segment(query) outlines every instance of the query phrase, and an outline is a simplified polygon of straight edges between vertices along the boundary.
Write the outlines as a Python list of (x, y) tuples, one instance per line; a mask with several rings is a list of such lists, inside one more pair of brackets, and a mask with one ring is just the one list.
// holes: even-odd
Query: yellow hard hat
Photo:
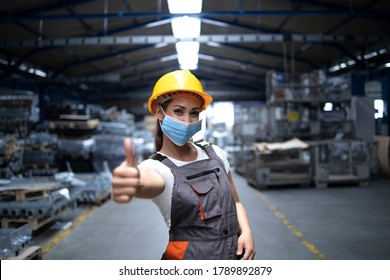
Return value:
[(148, 101), (148, 108), (150, 112), (154, 115), (155, 113), (156, 101), (159, 97), (164, 95), (168, 93), (181, 91), (194, 93), (201, 97), (202, 101), (203, 99), (201, 110), (203, 110), (213, 101), (212, 97), (203, 91), (203, 88), (199, 80), (188, 70), (175, 70), (177, 71), (170, 72), (164, 75), (157, 81), (155, 85), (151, 96)]

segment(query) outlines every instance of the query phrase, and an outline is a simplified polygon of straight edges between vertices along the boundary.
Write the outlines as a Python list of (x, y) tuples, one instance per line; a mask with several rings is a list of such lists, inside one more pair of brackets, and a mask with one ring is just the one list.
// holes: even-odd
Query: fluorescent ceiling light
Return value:
[(390, 68), (390, 63), (386, 63), (385, 66), (386, 68)]
[(199, 57), (198, 58), (199, 49), (200, 45), (199, 42), (177, 42), (175, 46), (176, 46), (176, 50), (178, 54), (178, 61), (181, 69), (195, 70), (197, 68)]
[(199, 52), (200, 45), (199, 42), (194, 42), (190, 41), (192, 42), (178, 42), (175, 44), (176, 50), (178, 54), (198, 54)]
[(181, 69), (196, 70), (198, 65), (198, 56), (193, 54), (194, 55), (188, 55), (178, 54), (178, 61)]
[(377, 56), (377, 53), (378, 52), (374, 51), (370, 53), (366, 53), (364, 56), (364, 57), (366, 60), (374, 57)]
[(168, 4), (169, 12), (173, 14), (181, 14), (200, 13), (202, 10), (202, 0), (167, 0)]
[(336, 65), (328, 69), (330, 73), (331, 72), (335, 72), (339, 70), (340, 70), (340, 66), (338, 65)]
[(38, 77), (39, 76), (46, 78), (47, 76), (46, 72), (42, 71), (38, 69), (35, 69), (35, 73)]
[[(182, 39), (185, 38), (196, 38), (200, 37), (201, 27), (201, 22), (199, 18), (197, 18), (186, 16), (182, 16), (184, 17), (173, 18), (171, 22), (172, 30), (174, 37)], [(198, 58), (199, 48), (199, 42), (177, 42), (176, 45), (177, 56), (179, 64), (181, 69), (196, 70), (197, 68), (199, 57)], [(168, 0), (169, 12), (173, 14), (194, 14), (202, 12), (202, 0)]]
[(324, 111), (332, 111), (333, 109), (333, 104), (330, 102), (326, 102), (323, 108)]
[(21, 64), (18, 68), (19, 70), (26, 71), (28, 70), (28, 68), (25, 64)]
[(200, 19), (192, 17), (186, 16), (182, 16), (184, 17), (173, 18), (171, 23), (172, 27), (173, 34), (175, 38), (198, 38), (200, 35), (201, 22)]

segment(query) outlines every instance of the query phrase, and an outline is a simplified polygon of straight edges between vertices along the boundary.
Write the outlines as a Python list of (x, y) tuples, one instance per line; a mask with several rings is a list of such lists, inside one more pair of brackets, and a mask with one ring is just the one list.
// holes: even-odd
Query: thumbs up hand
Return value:
[(125, 138), (124, 143), (124, 150), (126, 158), (125, 162), (128, 167), (136, 167), (136, 162), (135, 158), (134, 147), (133, 143), (130, 138)]
[(113, 200), (119, 203), (123, 203), (130, 202), (133, 197), (137, 192), (140, 186), (140, 173), (137, 167), (136, 162), (134, 155), (134, 147), (132, 142), (130, 138), (126, 138), (124, 141), (124, 150), (126, 158), (118, 167), (114, 169), (113, 173), (112, 186), (112, 194)]

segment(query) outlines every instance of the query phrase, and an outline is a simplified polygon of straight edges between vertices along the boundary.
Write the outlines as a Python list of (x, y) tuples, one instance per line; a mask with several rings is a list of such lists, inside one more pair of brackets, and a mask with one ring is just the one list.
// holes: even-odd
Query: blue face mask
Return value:
[(195, 122), (189, 123), (176, 119), (165, 114), (165, 112), (161, 109), (166, 117), (162, 120), (161, 128), (164, 134), (174, 143), (179, 146), (182, 146), (190, 140), (193, 135), (201, 130), (202, 122), (201, 120)]

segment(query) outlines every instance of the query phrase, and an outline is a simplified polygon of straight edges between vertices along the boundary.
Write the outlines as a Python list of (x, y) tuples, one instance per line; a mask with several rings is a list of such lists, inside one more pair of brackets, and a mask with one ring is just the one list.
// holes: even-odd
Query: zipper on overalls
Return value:
[(207, 175), (213, 173), (217, 176), (218, 180), (219, 178), (218, 173), (220, 172), (220, 168), (213, 168), (215, 169), (203, 171), (186, 177), (188, 181), (189, 180), (190, 180)]

